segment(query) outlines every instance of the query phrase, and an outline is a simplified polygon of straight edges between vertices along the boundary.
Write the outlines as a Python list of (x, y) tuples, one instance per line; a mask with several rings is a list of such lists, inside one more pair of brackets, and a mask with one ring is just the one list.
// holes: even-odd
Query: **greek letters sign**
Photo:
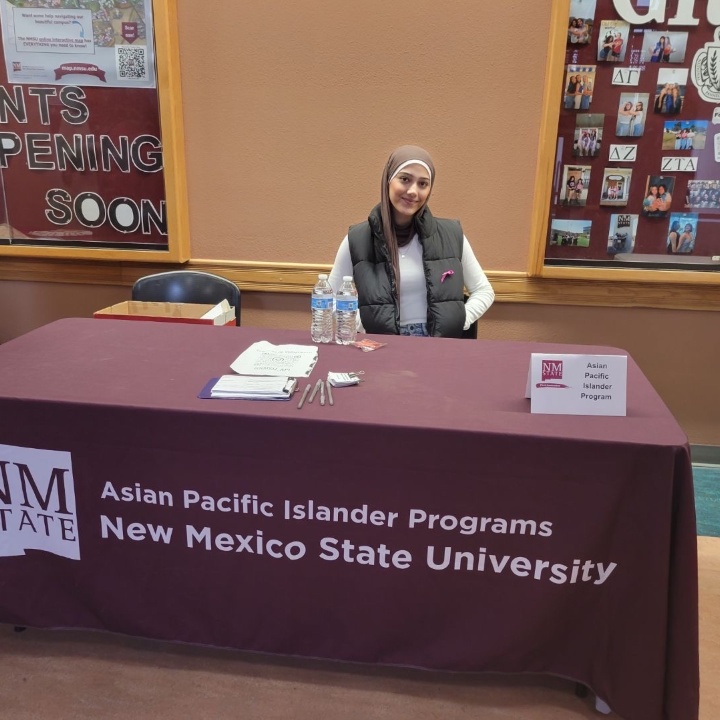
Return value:
[(0, 445), (0, 557), (25, 555), (27, 550), (39, 550), (76, 560), (80, 560), (80, 552), (73, 477), (70, 453), (66, 452)]
[(533, 353), (531, 357), (526, 394), (531, 400), (531, 413), (553, 414), (626, 416), (627, 355), (591, 355), (547, 354)]

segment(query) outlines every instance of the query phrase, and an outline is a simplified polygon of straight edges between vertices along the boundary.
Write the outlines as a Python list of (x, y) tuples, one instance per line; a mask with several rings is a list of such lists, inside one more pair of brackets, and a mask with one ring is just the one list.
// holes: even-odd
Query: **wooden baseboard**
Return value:
[(693, 463), (704, 464), (720, 465), (720, 446), (704, 445), (691, 445), (691, 457)]
[[(319, 272), (329, 272), (330, 265), (312, 264), (234, 261), (195, 259), (183, 264), (166, 264), (127, 262), (74, 261), (27, 258), (4, 258), (0, 266), (0, 280), (82, 284), (131, 286), (139, 277), (164, 270), (185, 268), (213, 272), (234, 281), (244, 292), (309, 293)], [(669, 284), (601, 279), (531, 278), (525, 272), (502, 271), (488, 271), (488, 276), (495, 290), (497, 302), (556, 305), (613, 307), (637, 307), (684, 310), (720, 311), (720, 285)]]

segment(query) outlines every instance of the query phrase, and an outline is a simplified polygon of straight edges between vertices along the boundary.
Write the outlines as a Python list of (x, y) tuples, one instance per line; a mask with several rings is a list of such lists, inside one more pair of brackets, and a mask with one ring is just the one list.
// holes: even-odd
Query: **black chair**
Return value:
[[(461, 337), (463, 339), (472, 339), (477, 340), (478, 334), (478, 320), (476, 320), (467, 330), (463, 330)], [(467, 302), (469, 296), (466, 292), (464, 295), (464, 302)]]
[(235, 309), (236, 325), (241, 326), (241, 294), (236, 284), (221, 276), (199, 271), (180, 270), (158, 273), (140, 278), (134, 284), (132, 290), (132, 300), (151, 302), (168, 302), (210, 304), (214, 305), (226, 299)]
[(478, 321), (476, 320), (467, 330), (463, 330), (461, 337), (463, 339), (472, 339), (477, 340), (478, 336)]

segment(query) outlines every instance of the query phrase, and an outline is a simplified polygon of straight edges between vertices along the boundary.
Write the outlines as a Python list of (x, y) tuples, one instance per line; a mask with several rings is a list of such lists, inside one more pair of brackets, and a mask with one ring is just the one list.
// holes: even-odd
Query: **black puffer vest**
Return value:
[[(462, 267), (463, 232), (460, 223), (455, 220), (434, 218), (427, 207), (414, 218), (423, 252), (423, 260), (427, 291), (427, 327), (430, 336), (461, 338), (465, 319), (465, 312), (463, 296), (464, 286)], [(354, 280), (358, 290), (360, 315), (363, 326), (368, 333), (385, 334), (399, 334), (399, 305), (394, 292), (396, 282), (382, 228), (379, 204), (371, 212), (367, 221), (351, 227), (348, 232), (349, 246), (353, 267)]]

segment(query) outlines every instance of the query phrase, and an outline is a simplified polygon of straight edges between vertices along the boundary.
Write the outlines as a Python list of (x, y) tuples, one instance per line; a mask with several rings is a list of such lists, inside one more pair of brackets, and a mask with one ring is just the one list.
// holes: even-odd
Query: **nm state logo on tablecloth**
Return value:
[(72, 559), (80, 560), (80, 552), (71, 456), (69, 452), (44, 450), (4, 445), (0, 445), (0, 556), (13, 556), (24, 555), (27, 550), (41, 550)]

